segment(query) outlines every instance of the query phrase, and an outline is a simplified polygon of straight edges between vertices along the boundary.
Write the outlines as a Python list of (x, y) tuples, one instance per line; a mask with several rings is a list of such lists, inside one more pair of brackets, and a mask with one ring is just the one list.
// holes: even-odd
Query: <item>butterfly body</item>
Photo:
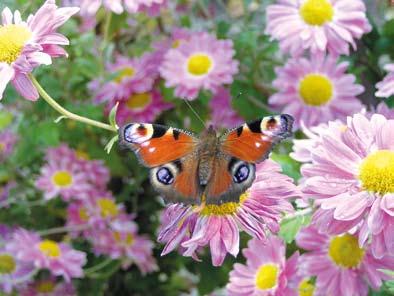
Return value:
[(142, 164), (150, 169), (150, 178), (152, 186), (169, 202), (180, 202), (188, 204), (198, 204), (203, 201), (209, 204), (218, 204), (231, 201), (239, 201), (239, 196), (250, 187), (255, 177), (255, 164), (260, 162), (267, 158), (274, 144), (285, 138), (290, 137), (293, 119), (288, 115), (279, 115), (264, 118), (251, 123), (247, 123), (237, 128), (230, 130), (223, 135), (218, 136), (215, 130), (211, 126), (198, 137), (190, 133), (178, 129), (155, 124), (139, 123), (130, 123), (121, 128), (119, 132), (121, 145), (134, 151)]

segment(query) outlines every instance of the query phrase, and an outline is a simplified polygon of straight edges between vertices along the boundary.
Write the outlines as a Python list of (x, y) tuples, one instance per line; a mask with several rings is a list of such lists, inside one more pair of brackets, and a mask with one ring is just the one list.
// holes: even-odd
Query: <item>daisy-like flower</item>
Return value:
[(103, 82), (101, 78), (92, 81), (89, 86), (90, 90), (94, 93), (94, 102), (96, 103), (109, 102), (111, 106), (114, 106), (117, 101), (124, 99), (128, 99), (132, 94), (148, 92), (152, 89), (155, 81), (158, 76), (158, 71), (156, 62), (156, 55), (151, 53), (147, 53), (137, 58), (129, 58), (118, 54), (114, 63), (107, 64), (106, 69), (107, 72), (113, 75), (113, 79)]
[(336, 55), (341, 54), (349, 55), (349, 43), (356, 50), (356, 44), (355, 39), (360, 39), (363, 34), (372, 30), (365, 13), (366, 9), (362, 0), (298, 0), (292, 1), (282, 0), (278, 0), (276, 4), (267, 6), (267, 22), (266, 33), (270, 35), (279, 42), (281, 50), (294, 56), (302, 54), (305, 50), (309, 50), (313, 53), (327, 51)]
[(238, 71), (238, 61), (233, 59), (235, 52), (233, 48), (233, 44), (231, 40), (218, 40), (213, 36), (207, 33), (196, 33), (186, 42), (181, 42), (179, 46), (171, 49), (166, 53), (163, 63), (160, 68), (161, 76), (165, 79), (167, 87), (175, 87), (175, 96), (192, 100), (197, 97), (199, 90), (204, 89), (216, 92), (220, 85), (232, 83), (233, 77)]
[(372, 112), (370, 112), (370, 116), (371, 116), (376, 113), (376, 114), (380, 114), (386, 117), (386, 119), (394, 119), (394, 110), (393, 108), (389, 108), (385, 102), (380, 102)]
[(0, 161), (4, 161), (12, 154), (14, 146), (17, 141), (17, 135), (9, 130), (5, 130), (0, 132)]
[(301, 256), (299, 261), (303, 269), (311, 276), (316, 276), (316, 295), (355, 295), (364, 296), (368, 295), (368, 286), (377, 291), (382, 286), (382, 280), (388, 280), (392, 278), (381, 270), (394, 270), (394, 256), (386, 256), (379, 259), (375, 258), (367, 245), (362, 248), (359, 246), (357, 236), (348, 233), (336, 236), (330, 236), (320, 233), (313, 225), (300, 230), (296, 237), (296, 242), (298, 246), (308, 251)]
[(359, 242), (361, 247), (371, 238), (371, 250), (375, 257), (380, 258), (387, 254), (394, 255), (394, 134), (394, 120), (387, 120), (384, 116), (377, 114), (368, 119), (361, 113), (348, 118), (347, 125), (338, 130), (322, 134), (311, 154), (312, 162), (303, 166), (302, 171), (305, 180), (302, 185), (304, 196), (316, 200), (316, 204), (320, 206), (313, 216), (313, 221), (322, 233), (333, 235), (341, 234), (357, 226), (359, 230)]
[(67, 54), (60, 45), (68, 45), (68, 39), (55, 31), (62, 25), (74, 14), (78, 12), (79, 8), (75, 7), (65, 8), (58, 8), (53, 0), (47, 0), (41, 8), (35, 14), (30, 16), (26, 22), (22, 20), (19, 10), (13, 13), (6, 7), (2, 12), (2, 24), (0, 27), (0, 99), (1, 99), (5, 88), (10, 81), (17, 91), (26, 99), (36, 101), (39, 96), (37, 91), (27, 75), (36, 67), (42, 64), (47, 65), (51, 64), (51, 57), (67, 56)]
[(55, 276), (63, 276), (66, 281), (70, 281), (71, 278), (79, 278), (83, 276), (82, 266), (86, 263), (86, 254), (80, 251), (75, 250), (65, 243), (59, 243), (47, 239), (43, 240), (36, 234), (23, 229), (19, 229), (14, 232), (12, 240), (7, 245), (7, 250), (19, 260), (23, 262), (34, 264), (35, 267), (41, 269), (46, 268)]
[(389, 97), (393, 95), (394, 95), (394, 64), (389, 64), (385, 66), (385, 70), (390, 74), (387, 74), (385, 78), (380, 82), (376, 84), (376, 88), (379, 90), (374, 94), (378, 97)]
[(329, 55), (315, 54), (310, 59), (302, 58), (296, 58), (289, 60), (285, 66), (276, 69), (277, 77), (273, 82), (274, 87), (280, 91), (269, 98), (269, 102), (272, 107), (276, 109), (281, 109), (283, 112), (291, 115), (296, 119), (294, 123), (296, 127), (300, 127), (302, 121), (307, 128), (321, 123), (336, 119), (345, 120), (346, 116), (359, 112), (362, 108), (361, 102), (355, 97), (364, 91), (364, 87), (355, 83), (356, 77), (351, 74), (345, 74), (348, 65), (347, 61), (337, 64), (337, 58)]
[(211, 100), (209, 104), (211, 111), (211, 124), (217, 128), (219, 127), (224, 128), (233, 128), (239, 125), (243, 122), (242, 118), (235, 112), (231, 105), (231, 95), (229, 90), (223, 87), (219, 87), (217, 91)]
[(49, 277), (51, 278), (37, 280), (34, 282), (23, 288), (18, 291), (20, 296), (76, 296), (77, 294), (73, 285), (72, 282), (57, 282), (55, 277)]
[(247, 260), (246, 264), (235, 263), (233, 271), (230, 272), (230, 281), (227, 287), (228, 295), (247, 295), (278, 296), (291, 295), (292, 291), (287, 284), (290, 277), (296, 273), (298, 253), (293, 254), (290, 258), (286, 260), (286, 247), (283, 241), (279, 237), (271, 236), (266, 241), (261, 241), (257, 239), (253, 239), (248, 242), (248, 247), (242, 251)]
[(18, 259), (13, 253), (8, 251), (6, 248), (7, 243), (9, 242), (12, 236), (13, 231), (4, 225), (0, 225), (0, 292), (11, 293), (14, 287), (27, 283), (34, 275), (34, 268), (33, 264), (24, 262)]
[(81, 199), (86, 197), (89, 191), (95, 189), (95, 185), (90, 182), (90, 179), (85, 170), (84, 166), (77, 158), (74, 154), (70, 153), (69, 148), (64, 145), (54, 148), (48, 148), (46, 158), (47, 164), (42, 167), (40, 176), (36, 182), (37, 188), (43, 191), (45, 199), (51, 199), (59, 195), (66, 201), (73, 198), (77, 199)]
[(121, 14), (125, 10), (130, 13), (145, 12), (151, 16), (155, 16), (159, 14), (162, 7), (167, 5), (167, 0), (79, 0), (81, 9), (81, 16), (91, 16), (96, 14), (99, 9), (102, 5), (107, 9), (117, 14)]
[(254, 237), (264, 240), (266, 232), (277, 233), (279, 229), (279, 221), (284, 213), (292, 212), (293, 208), (287, 199), (299, 195), (298, 191), (291, 179), (280, 172), (280, 166), (269, 159), (256, 166), (256, 177), (255, 181), (249, 190), (240, 196), (240, 202), (229, 202), (218, 205), (207, 205), (201, 210), (197, 212), (192, 206), (172, 205), (165, 210), (163, 222), (169, 223), (161, 227), (158, 240), (167, 244), (163, 250), (162, 255), (169, 253), (179, 245), (184, 256), (191, 256), (196, 257), (196, 251), (209, 244), (211, 252), (213, 266), (220, 266), (223, 262), (227, 253), (237, 257), (239, 250), (239, 231), (242, 230)]
[(133, 94), (126, 99), (120, 101), (117, 111), (116, 116), (116, 122), (120, 125), (130, 122), (153, 122), (157, 117), (162, 112), (169, 109), (173, 107), (173, 105), (169, 103), (164, 102), (162, 97), (159, 91), (155, 89), (151, 90), (153, 91), (141, 93), (137, 93)]
[(107, 229), (94, 232), (91, 238), (95, 254), (107, 255), (114, 259), (122, 258), (124, 263), (122, 267), (126, 268), (132, 264), (135, 263), (143, 274), (152, 272), (158, 269), (156, 262), (152, 254), (153, 242), (147, 237), (138, 234), (138, 228), (135, 222), (125, 219), (118, 219), (110, 223)]

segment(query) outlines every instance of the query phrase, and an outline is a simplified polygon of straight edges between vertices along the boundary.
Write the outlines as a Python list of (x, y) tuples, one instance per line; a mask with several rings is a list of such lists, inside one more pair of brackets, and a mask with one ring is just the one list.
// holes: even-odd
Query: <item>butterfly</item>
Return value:
[(270, 116), (251, 122), (230, 130), (219, 136), (212, 126), (207, 129), (198, 137), (190, 132), (157, 124), (141, 123), (129, 123), (119, 129), (119, 139), (120, 145), (133, 151), (139, 159), (140, 163), (150, 169), (150, 180), (153, 187), (168, 202), (180, 202), (186, 204), (220, 204), (226, 202), (239, 202), (239, 196), (251, 186), (255, 178), (255, 165), (265, 160), (275, 144), (292, 135), (293, 118), (289, 115), (284, 115)]

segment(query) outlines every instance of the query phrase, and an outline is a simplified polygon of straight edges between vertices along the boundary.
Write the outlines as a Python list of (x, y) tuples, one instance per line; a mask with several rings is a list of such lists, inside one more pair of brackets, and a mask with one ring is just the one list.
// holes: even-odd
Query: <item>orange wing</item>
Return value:
[(284, 138), (291, 136), (293, 119), (290, 115), (279, 115), (277, 116), (264, 117), (263, 119), (248, 123), (230, 131), (222, 137), (221, 150), (225, 153), (247, 162), (254, 163), (260, 162), (267, 158), (274, 145)]
[(137, 123), (132, 123), (120, 128), (119, 133), (120, 145), (130, 149), (135, 153), (143, 165), (150, 167), (154, 167), (162, 165), (181, 158), (193, 152), (197, 143), (197, 139), (192, 134), (173, 128), (155, 124)]

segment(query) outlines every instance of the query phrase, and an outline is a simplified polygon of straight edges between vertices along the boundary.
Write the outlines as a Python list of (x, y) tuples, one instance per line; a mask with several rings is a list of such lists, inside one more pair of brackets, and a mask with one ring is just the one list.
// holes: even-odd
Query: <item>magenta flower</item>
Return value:
[(380, 82), (376, 84), (376, 88), (379, 90), (374, 94), (378, 97), (389, 97), (393, 95), (394, 93), (394, 64), (389, 64), (385, 66), (385, 70), (389, 72), (385, 78)]
[(12, 239), (7, 246), (7, 250), (15, 256), (19, 260), (23, 262), (34, 264), (35, 267), (41, 269), (48, 269), (54, 276), (63, 276), (66, 281), (70, 281), (71, 278), (78, 278), (83, 276), (82, 266), (86, 263), (86, 257), (85, 253), (73, 249), (68, 245), (64, 243), (59, 243), (47, 239), (43, 240), (36, 234), (23, 229), (19, 229), (14, 232)]
[(370, 248), (366, 244), (363, 249), (359, 246), (357, 236), (348, 233), (340, 236), (330, 236), (320, 233), (312, 225), (303, 229), (297, 234), (296, 241), (298, 246), (308, 251), (300, 257), (300, 268), (304, 269), (310, 276), (316, 276), (316, 295), (355, 295), (364, 296), (368, 295), (368, 286), (377, 291), (382, 286), (382, 280), (388, 280), (392, 278), (381, 270), (394, 270), (394, 256), (386, 256), (379, 259), (374, 257)]
[(286, 260), (286, 247), (283, 241), (279, 237), (272, 236), (263, 241), (254, 238), (248, 242), (248, 247), (242, 251), (247, 260), (246, 264), (234, 263), (234, 268), (230, 273), (230, 281), (226, 286), (228, 295), (250, 295), (275, 296), (296, 295), (288, 286), (288, 279), (296, 273), (298, 253), (293, 254), (290, 258)]
[(368, 119), (363, 115), (357, 114), (348, 118), (348, 124), (339, 129), (330, 129), (320, 134), (320, 138), (315, 145), (315, 149), (311, 150), (311, 164), (304, 165), (301, 171), (304, 177), (302, 186), (305, 198), (315, 199), (319, 209), (315, 212), (313, 219), (320, 231), (329, 235), (338, 235), (349, 231), (354, 227), (359, 228), (359, 240), (360, 246), (364, 246), (369, 238), (372, 238), (371, 250), (378, 259), (387, 254), (394, 255), (394, 157), (394, 120), (387, 120), (384, 116), (377, 114)]
[(14, 145), (16, 144), (18, 138), (16, 134), (8, 130), (6, 130), (0, 132), (0, 161), (4, 161), (12, 154), (14, 149)]
[(238, 203), (230, 202), (219, 205), (207, 205), (198, 212), (192, 206), (170, 205), (163, 215), (163, 223), (157, 240), (166, 244), (161, 255), (167, 254), (180, 245), (183, 256), (197, 257), (196, 251), (209, 244), (213, 266), (220, 266), (223, 262), (227, 253), (236, 256), (239, 251), (239, 231), (242, 230), (254, 237), (264, 240), (267, 232), (277, 233), (279, 229), (279, 221), (283, 213), (292, 212), (293, 208), (287, 199), (299, 195), (296, 187), (290, 178), (280, 173), (280, 166), (269, 159), (256, 166), (256, 179), (252, 186), (245, 194), (241, 195)]
[(162, 97), (159, 91), (155, 89), (149, 92), (139, 93), (133, 94), (126, 99), (121, 100), (118, 107), (116, 115), (116, 121), (118, 125), (123, 125), (130, 122), (154, 122), (157, 117), (164, 111), (169, 109), (173, 107), (173, 105), (169, 103), (164, 102)]
[(312, 55), (311, 59), (301, 58), (290, 59), (285, 66), (276, 69), (277, 77), (273, 82), (274, 87), (280, 91), (269, 98), (269, 102), (272, 107), (281, 111), (291, 115), (295, 118), (295, 127), (300, 127), (302, 121), (306, 127), (310, 127), (336, 119), (345, 120), (346, 117), (362, 110), (362, 103), (355, 97), (364, 91), (364, 87), (356, 83), (356, 78), (354, 75), (345, 73), (348, 63), (344, 62), (337, 64), (337, 58), (329, 55), (325, 57), (323, 54)]
[(153, 244), (151, 240), (144, 236), (138, 234), (138, 227), (135, 222), (124, 219), (117, 219), (109, 224), (107, 229), (94, 232), (91, 238), (95, 254), (107, 255), (114, 259), (122, 258), (124, 263), (122, 267), (126, 268), (133, 263), (137, 265), (140, 270), (143, 274), (155, 271), (158, 269), (156, 262), (152, 254)]
[(117, 55), (114, 64), (107, 64), (106, 69), (107, 72), (112, 74), (116, 73), (115, 77), (108, 81), (100, 78), (91, 82), (89, 87), (94, 94), (94, 102), (96, 103), (109, 102), (109, 106), (114, 106), (117, 101), (122, 100), (127, 100), (132, 95), (138, 93), (142, 93), (151, 91), (155, 81), (158, 76), (158, 66), (156, 62), (157, 56), (151, 53), (147, 53), (137, 58), (129, 58), (121, 55)]
[(364, 3), (360, 0), (302, 0), (296, 1), (278, 0), (276, 4), (267, 6), (267, 22), (266, 33), (270, 35), (279, 42), (281, 50), (285, 53), (289, 53), (294, 56), (300, 56), (305, 50), (309, 50), (313, 53), (327, 51), (335, 55), (342, 54), (349, 55), (349, 44), (356, 50), (356, 44), (355, 39), (360, 39), (363, 34), (372, 30), (365, 13), (366, 9)]
[(163, 63), (160, 67), (160, 74), (166, 80), (165, 87), (175, 87), (175, 94), (177, 97), (186, 98), (191, 100), (196, 98), (201, 89), (209, 90), (215, 93), (220, 85), (232, 83), (233, 77), (238, 71), (238, 61), (233, 59), (235, 52), (233, 48), (233, 44), (231, 40), (218, 40), (213, 36), (207, 33), (196, 33), (186, 42), (181, 42), (178, 47), (170, 49), (165, 55)]
[(229, 90), (223, 87), (219, 87), (217, 91), (214, 95), (209, 104), (211, 111), (211, 124), (217, 128), (221, 127), (222, 128), (233, 128), (242, 124), (243, 122), (242, 118), (236, 113), (232, 107), (231, 102), (231, 95)]
[(78, 199), (82, 199), (86, 197), (89, 191), (95, 188), (94, 184), (90, 183), (90, 179), (85, 170), (85, 167), (72, 151), (65, 145), (63, 145), (56, 148), (48, 148), (46, 158), (47, 164), (42, 167), (40, 176), (36, 182), (37, 188), (43, 191), (45, 199), (51, 199), (59, 195), (66, 201), (73, 198)]
[(21, 289), (18, 290), (20, 296), (76, 296), (77, 294), (73, 285), (72, 282), (57, 282), (55, 277), (50, 277), (50, 278), (38, 280)]
[(34, 101), (40, 96), (27, 75), (35, 68), (42, 64), (47, 65), (52, 63), (51, 57), (67, 56), (67, 54), (60, 45), (68, 45), (68, 39), (55, 31), (62, 25), (74, 14), (80, 9), (75, 7), (65, 8), (58, 8), (53, 0), (47, 0), (41, 8), (36, 13), (28, 18), (27, 22), (21, 20), (21, 16), (19, 11), (15, 11), (14, 15), (7, 6), (2, 12), (2, 24), (0, 27), (0, 100), (6, 87), (10, 81), (23, 98)]

